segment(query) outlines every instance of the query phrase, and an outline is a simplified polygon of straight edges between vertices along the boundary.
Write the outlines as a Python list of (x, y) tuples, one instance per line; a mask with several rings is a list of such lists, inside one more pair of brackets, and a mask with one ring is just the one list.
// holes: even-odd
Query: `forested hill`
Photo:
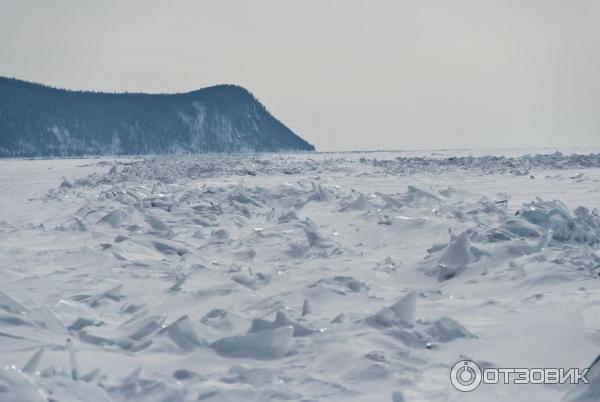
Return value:
[(300, 150), (314, 150), (313, 146), (298, 136), (270, 114), (254, 96), (242, 87), (231, 85), (221, 85), (179, 94), (106, 93), (62, 90), (19, 80), (0, 77), (0, 157), (23, 157), (66, 156), (117, 154), (145, 154), (225, 152), (262, 152)]

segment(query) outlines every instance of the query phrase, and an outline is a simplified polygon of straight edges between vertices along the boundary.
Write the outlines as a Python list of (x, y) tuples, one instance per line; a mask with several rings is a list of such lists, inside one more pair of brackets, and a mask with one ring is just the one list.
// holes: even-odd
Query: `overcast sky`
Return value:
[(253, 92), (274, 115), (320, 150), (527, 147), (600, 146), (600, 0), (416, 0), (412, 1), (302, 0), (127, 1), (0, 0), (0, 74), (72, 89), (159, 92), (187, 91), (221, 83), (238, 83)]

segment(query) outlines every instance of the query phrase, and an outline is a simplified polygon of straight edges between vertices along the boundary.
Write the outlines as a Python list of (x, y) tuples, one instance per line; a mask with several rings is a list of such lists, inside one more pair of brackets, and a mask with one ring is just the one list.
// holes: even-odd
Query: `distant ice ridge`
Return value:
[[(99, 174), (77, 179), (75, 184), (79, 186), (93, 186), (101, 184), (118, 184), (131, 178), (163, 181), (167, 183), (189, 178), (194, 179), (221, 177), (253, 177), (259, 175), (307, 175), (328, 173), (359, 174), (366, 177), (381, 175), (437, 174), (455, 171), (466, 171), (475, 174), (506, 174), (520, 176), (530, 176), (535, 170), (548, 170), (558, 172), (562, 170), (600, 167), (600, 154), (576, 155), (567, 155), (557, 152), (552, 154), (511, 157), (488, 156), (439, 158), (423, 157), (398, 157), (394, 159), (358, 158), (352, 153), (342, 154), (333, 162), (324, 154), (293, 155), (289, 154), (232, 154), (225, 157), (217, 154), (197, 155), (180, 155), (175, 158), (167, 156), (146, 157), (125, 162), (117, 162), (116, 168), (109, 174)], [(586, 181), (588, 178), (582, 174), (568, 178), (575, 181)], [(326, 193), (318, 193), (318, 188), (315, 197), (327, 197)], [(73, 185), (67, 181), (64, 185)]]
[(469, 170), (485, 174), (506, 173), (517, 175), (529, 175), (532, 169), (552, 169), (593, 168), (600, 167), (600, 153), (583, 155), (574, 154), (566, 155), (558, 151), (551, 154), (540, 154), (511, 157), (501, 156), (455, 156), (444, 158), (406, 157), (399, 157), (389, 160), (383, 160), (360, 158), (361, 163), (377, 167), (382, 173), (393, 174), (438, 173), (449, 170)]

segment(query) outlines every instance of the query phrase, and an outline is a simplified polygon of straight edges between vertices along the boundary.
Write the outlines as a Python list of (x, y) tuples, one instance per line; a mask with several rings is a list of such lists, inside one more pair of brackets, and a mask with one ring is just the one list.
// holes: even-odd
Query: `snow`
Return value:
[(0, 160), (0, 401), (239, 401), (363, 401), (367, 400), (408, 401), (593, 401), (600, 400), (598, 362), (591, 368), (589, 385), (482, 385), (470, 394), (456, 391), (449, 382), (450, 368), (467, 357), (485, 367), (590, 367), (598, 355), (600, 320), (600, 156), (579, 151), (491, 151), (381, 152), (177, 156), (107, 159)]

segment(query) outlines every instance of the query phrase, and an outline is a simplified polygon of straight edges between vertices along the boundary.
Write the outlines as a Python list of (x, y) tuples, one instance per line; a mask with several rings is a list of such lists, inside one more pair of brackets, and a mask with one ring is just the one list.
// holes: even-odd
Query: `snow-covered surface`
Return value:
[(104, 160), (0, 160), (0, 366), (0, 401), (281, 401), (501, 401), (600, 400), (600, 366), (592, 369), (592, 385), (584, 389), (552, 385), (482, 385), (472, 393), (460, 393), (449, 382), (452, 364), (467, 357), (486, 367), (589, 367), (600, 347), (600, 212), (600, 155), (584, 150), (533, 156), (531, 151), (464, 151), (238, 155), (217, 155)]

